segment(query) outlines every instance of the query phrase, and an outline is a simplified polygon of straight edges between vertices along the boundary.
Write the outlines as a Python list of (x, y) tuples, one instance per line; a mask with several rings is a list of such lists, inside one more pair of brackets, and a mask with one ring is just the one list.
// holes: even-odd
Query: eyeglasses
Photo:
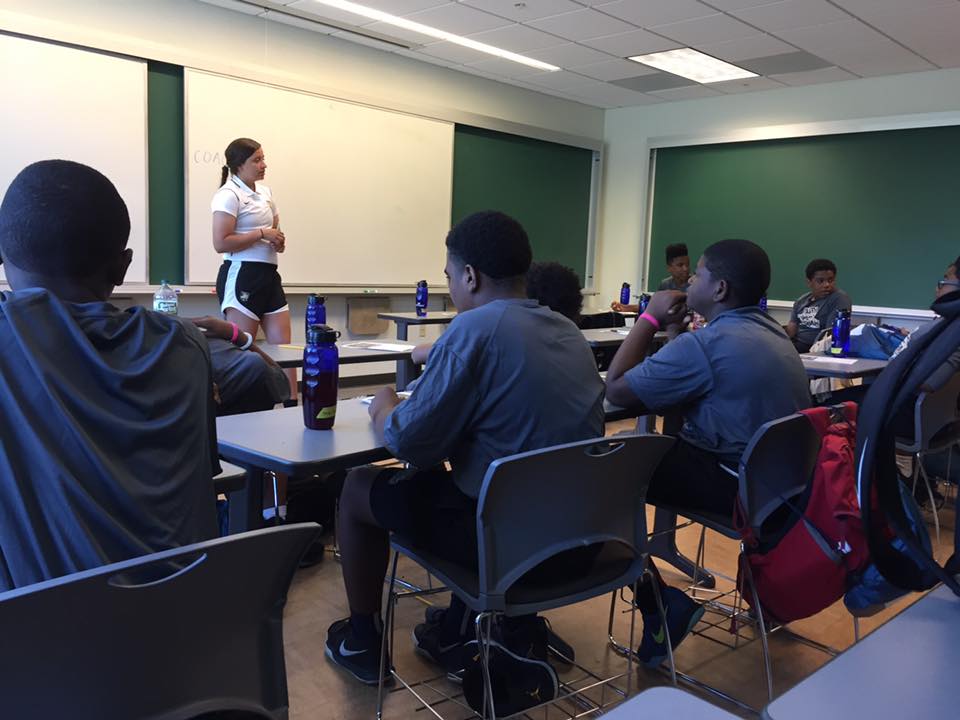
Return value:
[(960, 281), (955, 281), (942, 279), (937, 282), (937, 290), (942, 290), (945, 286), (960, 287)]

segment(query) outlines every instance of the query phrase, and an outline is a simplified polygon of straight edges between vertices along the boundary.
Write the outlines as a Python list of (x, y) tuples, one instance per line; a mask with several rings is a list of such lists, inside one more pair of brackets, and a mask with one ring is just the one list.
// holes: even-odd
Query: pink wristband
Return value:
[(232, 336), (230, 342), (235, 344), (239, 336), (239, 328), (237, 324), (233, 322), (229, 322), (233, 330)]
[(640, 315), (638, 319), (643, 319), (650, 323), (656, 331), (660, 331), (660, 324), (658, 320), (648, 312), (644, 312), (644, 313)]

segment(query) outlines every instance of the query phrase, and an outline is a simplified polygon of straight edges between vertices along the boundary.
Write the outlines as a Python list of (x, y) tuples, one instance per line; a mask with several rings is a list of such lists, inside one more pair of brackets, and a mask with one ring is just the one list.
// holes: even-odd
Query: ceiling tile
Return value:
[(438, 57), (426, 55), (418, 50), (397, 49), (395, 54), (414, 59), (419, 61), (450, 68), (460, 65), (460, 63), (451, 62)]
[(640, 76), (613, 81), (612, 84), (640, 92), (651, 92), (655, 90), (662, 90), (680, 87), (685, 87), (698, 84), (691, 80), (668, 73), (657, 71), (653, 73), (646, 73)]
[[(465, 66), (475, 68), (483, 72), (510, 78), (518, 78), (524, 76), (529, 78), (531, 75), (532, 68), (528, 66), (512, 61), (505, 59), (486, 55), (487, 59), (477, 61), (465, 64)], [(549, 71), (544, 71), (543, 74), (550, 74)]]
[(616, 59), (605, 62), (581, 66), (571, 67), (570, 69), (578, 73), (589, 77), (607, 82), (658, 72), (652, 68), (646, 68), (638, 63), (621, 59)]
[(551, 16), (582, 9), (582, 5), (576, 3), (571, 0), (525, 0), (521, 3), (516, 0), (459, 0), (462, 4), (519, 22), (526, 22), (530, 20)]
[(570, 43), (562, 45), (543, 49), (529, 53), (538, 60), (562, 67), (568, 68), (578, 65), (585, 65), (604, 61), (612, 59), (610, 55), (575, 43)]
[(729, 16), (721, 14), (716, 14), (710, 16), (652, 27), (655, 32), (688, 46), (695, 46), (725, 42), (742, 38), (746, 38), (756, 34), (757, 30)]
[[(395, 15), (402, 16), (411, 13), (451, 3), (451, 0), (363, 0), (362, 4), (375, 9)], [(318, 3), (312, 3), (316, 6)]]
[(825, 24), (831, 22), (846, 20), (850, 18), (849, 14), (822, 0), (781, 0), (783, 1), (740, 10), (732, 12), (737, 17), (762, 29), (774, 32), (794, 28)]
[(518, 79), (524, 82), (539, 86), (547, 87), (559, 90), (564, 90), (571, 87), (593, 81), (592, 80), (572, 72), (566, 71), (557, 71), (557, 72), (533, 74), (519, 77)]
[(322, 17), (315, 20), (306, 19), (276, 11), (266, 10), (259, 16), (265, 19), (323, 34), (329, 34), (338, 30), (338, 26), (324, 25)]
[(564, 44), (568, 41), (521, 24), (513, 24), (504, 27), (470, 35), (471, 39), (514, 52), (520, 53)]
[(345, 24), (355, 26), (360, 26), (370, 24), (370, 19), (362, 16), (320, 4), (311, 0), (298, 0), (289, 4), (287, 6), (316, 16), (333, 20), (341, 24)]
[(776, 0), (709, 0), (710, 5), (721, 11), (728, 11), (737, 10), (745, 8), (768, 4)]
[(754, 77), (722, 82), (710, 83), (708, 87), (726, 94), (735, 94), (775, 89), (784, 87), (784, 84), (766, 77)]
[(642, 27), (647, 27), (716, 14), (715, 10), (696, 0), (617, 0), (596, 6), (597, 10), (627, 21)]
[(635, 27), (623, 21), (590, 9), (583, 9), (577, 11), (540, 19), (526, 23), (534, 27), (574, 41), (584, 40), (630, 31)]
[(604, 107), (620, 107), (651, 104), (663, 102), (658, 98), (605, 83), (573, 87), (565, 91), (571, 95), (580, 98), (587, 102), (599, 104)]
[(329, 36), (374, 48), (393, 52), (399, 49), (396, 45), (393, 45), (362, 35), (345, 31), (338, 31), (329, 35)]
[(706, 86), (697, 84), (690, 86), (670, 89), (651, 91), (651, 94), (665, 100), (674, 101), (696, 99), (721, 95), (722, 94)]
[(753, 58), (746, 58), (738, 62), (741, 66), (760, 75), (767, 76), (778, 74), (807, 71), (828, 67), (831, 63), (804, 51), (794, 51), (794, 52), (763, 57)]
[(942, 5), (935, 7), (900, 9), (881, 12), (872, 11), (865, 18), (874, 27), (941, 67), (951, 67), (960, 65), (960, 3), (954, 2), (948, 5)]
[(936, 69), (933, 65), (914, 53), (891, 41), (873, 46), (867, 52), (861, 51), (859, 57), (841, 64), (846, 69), (863, 77), (879, 76)]
[(909, 51), (889, 40), (880, 33), (860, 21), (851, 19), (817, 26), (782, 31), (777, 33), (784, 39), (833, 64), (849, 70), (859, 75), (882, 75), (886, 69), (893, 73), (932, 69), (933, 66)]
[(681, 44), (675, 41), (669, 40), (644, 30), (635, 30), (630, 32), (617, 34), (583, 41), (583, 44), (619, 57), (625, 57), (645, 54), (678, 48)]
[(452, 3), (403, 16), (407, 19), (459, 35), (468, 35), (511, 24), (509, 20), (460, 4)]
[(957, 0), (831, 0), (834, 4), (840, 6), (865, 20), (870, 21), (872, 16), (882, 13), (902, 11), (908, 10), (912, 11), (921, 9), (955, 4)]
[(452, 43), (446, 42), (437, 42), (417, 48), (417, 52), (454, 63), (459, 64), (464, 64), (480, 61), (491, 56), (481, 52)]
[(795, 86), (825, 83), (856, 79), (859, 77), (838, 67), (830, 67), (806, 72), (771, 75), (771, 78), (788, 85)]
[(730, 62), (735, 62), (743, 59), (761, 57), (786, 53), (794, 52), (795, 48), (767, 34), (757, 34), (748, 37), (711, 45), (699, 45), (697, 49), (711, 56)]
[(373, 31), (389, 37), (397, 38), (400, 41), (405, 42), (411, 45), (419, 45), (436, 42), (438, 40), (434, 37), (383, 22), (377, 22), (363, 26), (364, 31)]

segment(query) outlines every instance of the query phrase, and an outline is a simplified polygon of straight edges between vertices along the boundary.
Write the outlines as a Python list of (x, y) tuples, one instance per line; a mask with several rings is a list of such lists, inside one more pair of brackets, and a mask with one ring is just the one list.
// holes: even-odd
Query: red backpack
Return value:
[(837, 408), (815, 408), (803, 411), (822, 439), (813, 480), (806, 493), (796, 499), (784, 498), (788, 518), (776, 537), (762, 541), (746, 523), (743, 508), (738, 504), (735, 520), (744, 545), (738, 577), (738, 587), (748, 602), (753, 603), (753, 596), (744, 583), (746, 573), (743, 564), (748, 564), (763, 610), (778, 622), (785, 623), (813, 615), (842, 598), (848, 586), (848, 577), (866, 567), (869, 555), (856, 491), (854, 458), (857, 408), (854, 403), (845, 403)]

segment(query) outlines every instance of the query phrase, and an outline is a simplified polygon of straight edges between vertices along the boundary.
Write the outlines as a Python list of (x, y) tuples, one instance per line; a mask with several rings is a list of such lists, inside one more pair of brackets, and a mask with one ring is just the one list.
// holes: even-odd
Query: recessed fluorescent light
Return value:
[(702, 83), (711, 83), (753, 77), (757, 77), (757, 74), (689, 48), (683, 48), (668, 51), (630, 57), (627, 59)]
[(315, 0), (315, 2), (377, 21), (382, 22), (431, 37), (469, 48), (545, 71), (559, 71), (559, 67), (483, 43), (479, 42), (378, 10), (346, 0)]

